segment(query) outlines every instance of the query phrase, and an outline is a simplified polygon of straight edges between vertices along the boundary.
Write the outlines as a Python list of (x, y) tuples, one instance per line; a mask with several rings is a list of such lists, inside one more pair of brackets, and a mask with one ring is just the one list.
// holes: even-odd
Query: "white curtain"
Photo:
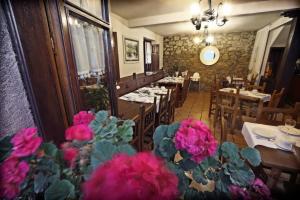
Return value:
[(152, 62), (152, 57), (151, 59), (152, 55), (151, 57), (152, 51), (152, 47), (150, 42), (146, 42), (145, 45), (146, 47), (145, 48), (146, 64), (151, 64)]
[(104, 53), (103, 34), (104, 30), (88, 23), (72, 17), (70, 17), (69, 22), (71, 29), (71, 33), (73, 44), (78, 75), (80, 78), (84, 78), (92, 76), (100, 75), (105, 72), (105, 58)]
[(68, 1), (73, 3), (78, 6), (86, 10), (92, 14), (100, 18), (102, 18), (102, 13), (101, 0), (68, 0)]

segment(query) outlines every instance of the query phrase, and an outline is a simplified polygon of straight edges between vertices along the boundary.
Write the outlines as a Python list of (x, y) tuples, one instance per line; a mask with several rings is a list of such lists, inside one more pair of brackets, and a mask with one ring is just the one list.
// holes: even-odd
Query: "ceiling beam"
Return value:
[[(300, 7), (300, 0), (288, 0), (290, 1), (281, 0), (279, 1), (270, 1), (252, 2), (232, 5), (232, 10), (230, 16), (237, 16), (250, 15), (269, 12), (281, 11), (298, 8)], [(132, 19), (127, 21), (130, 28), (138, 27), (142, 27), (154, 25), (173, 23), (180, 22), (189, 21), (191, 17), (189, 12), (175, 12), (166, 14)]]

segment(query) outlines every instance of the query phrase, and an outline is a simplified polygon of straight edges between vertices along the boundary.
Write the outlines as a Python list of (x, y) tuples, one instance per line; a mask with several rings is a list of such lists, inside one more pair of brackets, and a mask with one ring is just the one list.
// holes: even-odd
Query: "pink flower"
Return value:
[(232, 199), (234, 200), (238, 199), (247, 200), (251, 200), (251, 197), (249, 192), (244, 188), (238, 187), (240, 186), (230, 185), (232, 186), (228, 186), (230, 187), (228, 188)]
[(167, 169), (163, 161), (159, 159), (150, 153), (146, 152), (142, 152), (132, 156), (120, 154), (116, 156), (111, 160), (108, 161), (96, 169), (91, 176), (90, 180), (84, 183), (83, 188), (85, 200), (99, 200), (103, 199), (118, 200), (128, 199), (135, 200), (144, 199), (151, 200), (166, 199), (164, 200), (176, 199), (179, 193), (177, 188), (178, 184), (178, 180), (177, 176)]
[(27, 162), (23, 161), (20, 162), (17, 157), (10, 156), (1, 164), (0, 169), (1, 178), (0, 179), (0, 197), (8, 199), (12, 199), (16, 197), (19, 193), (19, 188), (20, 184), (24, 181), (28, 172), (30, 168)]
[(95, 119), (95, 116), (93, 114), (86, 111), (80, 111), (78, 114), (74, 115), (73, 120), (73, 125), (85, 124), (88, 125), (91, 121)]
[(69, 148), (65, 148), (63, 149), (64, 157), (64, 161), (65, 159), (68, 163), (69, 167), (73, 168), (74, 166), (75, 168), (75, 162), (79, 152), (77, 148), (71, 147), (67, 147)]
[(22, 157), (29, 156), (35, 153), (35, 152), (39, 147), (42, 141), (42, 138), (37, 136), (37, 129), (35, 128), (28, 128), (20, 130), (18, 133), (17, 132), (11, 140), (11, 143), (14, 145), (12, 155), (18, 157)]
[(88, 125), (84, 124), (82, 124), (78, 125), (72, 126), (67, 129), (65, 133), (65, 138), (68, 140), (73, 140), (84, 141), (91, 140), (93, 137), (93, 133), (91, 129)]
[(264, 184), (262, 180), (258, 178), (257, 178), (253, 181), (252, 185), (251, 185), (255, 193), (259, 195), (260, 199), (271, 199), (271, 193), (268, 187)]
[(176, 149), (181, 150), (185, 150), (190, 154), (192, 155), (192, 160), (198, 163), (199, 163), (207, 157), (215, 154), (217, 147), (217, 141), (216, 141), (207, 125), (206, 125), (202, 122), (198, 120), (191, 119), (187, 119), (187, 120), (182, 121), (180, 126), (175, 136), (175, 143)]

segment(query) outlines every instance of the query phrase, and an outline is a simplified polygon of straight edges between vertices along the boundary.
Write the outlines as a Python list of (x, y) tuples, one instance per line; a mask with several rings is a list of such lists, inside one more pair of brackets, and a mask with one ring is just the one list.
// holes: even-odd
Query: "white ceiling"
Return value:
[[(215, 23), (209, 24), (209, 33), (228, 33), (233, 32), (252, 31), (257, 30), (261, 28), (274, 21), (280, 17), (280, 12), (273, 12), (271, 13), (266, 13), (253, 15), (233, 17), (228, 17), (229, 21), (223, 26), (219, 27)], [(147, 26), (148, 29), (158, 34), (163, 35), (170, 35), (187, 33), (191, 33), (195, 34), (197, 32), (191, 22), (181, 22), (177, 23), (173, 23), (150, 26)], [(201, 28), (200, 32), (203, 32), (203, 28)]]
[[(128, 21), (129, 27), (133, 28), (136, 27), (144, 27), (161, 35), (168, 35), (184, 33), (196, 33), (195, 27), (190, 23), (190, 14), (189, 10), (192, 3), (198, 2), (198, 0), (111, 0), (111, 8), (112, 12), (120, 16)], [(230, 3), (232, 8), (231, 16), (228, 17), (229, 21), (222, 27), (217, 27), (215, 24), (209, 25), (210, 32), (228, 32), (251, 31), (255, 31), (268, 24), (274, 21), (280, 17), (280, 13), (284, 10), (300, 7), (300, 0), (226, 0), (226, 2)], [(207, 9), (207, 0), (202, 0), (201, 7)], [(214, 8), (222, 0), (212, 0)], [(204, 31), (202, 27), (200, 31)]]

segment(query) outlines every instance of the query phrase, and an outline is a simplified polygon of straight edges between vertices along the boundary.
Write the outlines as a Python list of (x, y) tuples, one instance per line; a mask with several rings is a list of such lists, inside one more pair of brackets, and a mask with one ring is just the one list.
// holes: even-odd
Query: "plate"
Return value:
[(276, 136), (276, 135), (273, 130), (266, 128), (259, 127), (255, 127), (254, 129), (253, 127), (253, 133), (259, 136), (266, 138), (274, 139)]
[(293, 127), (283, 126), (278, 126), (278, 129), (283, 132), (294, 136), (300, 136), (300, 130)]

